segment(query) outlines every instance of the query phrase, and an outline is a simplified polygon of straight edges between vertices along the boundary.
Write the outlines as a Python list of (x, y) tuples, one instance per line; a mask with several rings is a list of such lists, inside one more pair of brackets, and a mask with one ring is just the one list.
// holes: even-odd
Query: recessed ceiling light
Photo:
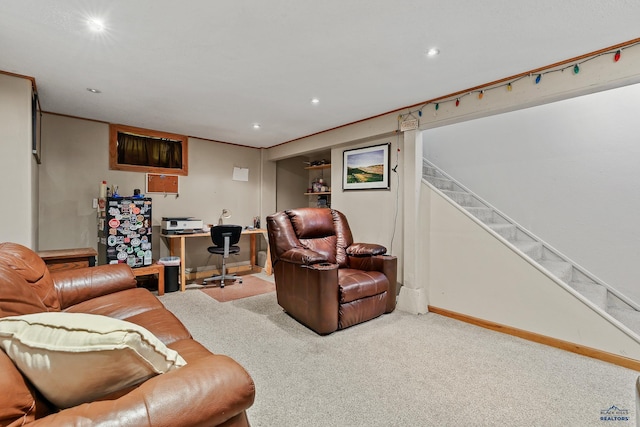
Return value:
[(316, 105), (321, 101), (317, 98), (312, 98), (311, 101), (312, 104)]
[(102, 92), (101, 91), (97, 89), (93, 88), (87, 88), (86, 90), (92, 93), (98, 94)]
[(94, 31), (99, 32), (103, 31), (105, 28), (104, 23), (102, 20), (95, 18), (91, 18), (93, 19), (89, 19), (88, 24), (90, 29)]
[(255, 123), (252, 125), (253, 129), (257, 129), (256, 130), (261, 128), (261, 125), (259, 123)]
[(431, 48), (427, 51), (426, 55), (430, 57), (437, 56), (440, 52), (441, 51), (437, 48)]

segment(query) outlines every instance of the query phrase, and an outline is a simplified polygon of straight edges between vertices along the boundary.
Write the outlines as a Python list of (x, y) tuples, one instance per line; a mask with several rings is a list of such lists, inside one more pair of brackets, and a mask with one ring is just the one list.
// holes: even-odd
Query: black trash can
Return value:
[(164, 265), (164, 270), (165, 292), (174, 292), (179, 290), (178, 275), (179, 275), (180, 259), (179, 257), (165, 257), (159, 259), (158, 263)]

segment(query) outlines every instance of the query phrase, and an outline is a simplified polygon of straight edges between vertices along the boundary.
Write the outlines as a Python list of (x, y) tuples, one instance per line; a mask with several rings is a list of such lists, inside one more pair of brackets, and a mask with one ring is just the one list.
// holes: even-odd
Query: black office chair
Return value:
[(226, 258), (228, 258), (229, 254), (236, 254), (240, 252), (240, 247), (235, 245), (240, 241), (242, 230), (242, 226), (236, 225), (219, 225), (211, 227), (211, 240), (215, 246), (208, 247), (208, 251), (213, 254), (217, 254), (222, 255), (222, 265), (221, 274), (219, 275), (204, 279), (205, 284), (209, 281), (214, 281), (221, 280), (220, 287), (223, 288), (225, 284), (225, 280), (238, 280), (241, 284), (243, 279), (238, 276), (226, 274)]

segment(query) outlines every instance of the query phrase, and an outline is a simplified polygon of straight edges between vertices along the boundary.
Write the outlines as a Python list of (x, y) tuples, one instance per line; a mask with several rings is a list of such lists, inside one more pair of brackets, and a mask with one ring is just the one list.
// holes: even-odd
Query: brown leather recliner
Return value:
[(355, 243), (346, 218), (340, 211), (324, 208), (299, 208), (276, 213), (266, 217), (272, 262), (274, 270), (278, 304), (295, 319), (319, 334), (327, 334), (374, 318), (394, 310), (396, 302), (397, 258), (386, 254), (386, 247), (375, 244)]

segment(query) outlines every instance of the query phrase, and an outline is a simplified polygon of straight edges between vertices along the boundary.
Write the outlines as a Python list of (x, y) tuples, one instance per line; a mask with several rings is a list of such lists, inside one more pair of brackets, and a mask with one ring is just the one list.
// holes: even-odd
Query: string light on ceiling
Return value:
[[(580, 61), (576, 62), (571, 61), (571, 64), (567, 65), (569, 61), (564, 62), (564, 65), (559, 66), (557, 64), (546, 69), (537, 70), (533, 72), (516, 76), (508, 82), (487, 85), (470, 91), (465, 93), (457, 93), (452, 95), (451, 98), (443, 98), (430, 101), (423, 104), (416, 110), (409, 111), (408, 113), (398, 115), (398, 121), (399, 123), (415, 113), (417, 113), (418, 117), (422, 117), (423, 109), (431, 103), (434, 107), (434, 113), (440, 110), (443, 104), (452, 103), (457, 107), (461, 104), (462, 99), (467, 96), (475, 94), (479, 100), (483, 100), (484, 94), (488, 91), (504, 87), (507, 92), (512, 92), (515, 84), (523, 80), (529, 78), (535, 85), (541, 84), (543, 75), (559, 72), (563, 72), (568, 69), (572, 69), (572, 75), (578, 75), (582, 70), (581, 65), (600, 57), (605, 56), (612, 56), (613, 62), (618, 63), (622, 57), (622, 48), (617, 47), (613, 50), (601, 51), (590, 56), (583, 57)], [(624, 50), (634, 46), (640, 45), (640, 41), (637, 39), (624, 46)], [(440, 52), (436, 49), (434, 55)]]

